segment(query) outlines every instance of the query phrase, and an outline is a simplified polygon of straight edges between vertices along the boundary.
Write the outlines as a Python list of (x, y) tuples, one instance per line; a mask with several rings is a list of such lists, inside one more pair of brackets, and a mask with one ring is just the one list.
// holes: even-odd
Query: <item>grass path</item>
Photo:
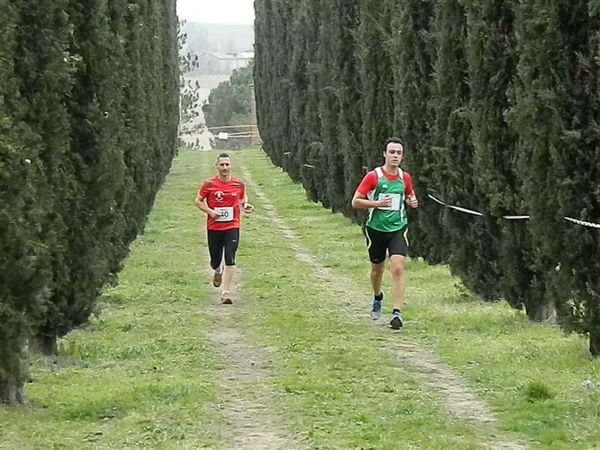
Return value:
[[(212, 324), (206, 335), (218, 350), (223, 362), (216, 371), (223, 395), (223, 414), (225, 419), (220, 433), (228, 437), (228, 448), (266, 450), (290, 450), (301, 448), (294, 440), (291, 432), (285, 429), (280, 418), (272, 408), (270, 399), (274, 395), (264, 381), (268, 378), (269, 366), (268, 350), (255, 345), (241, 329), (235, 317), (235, 312), (245, 314), (247, 306), (240, 288), (239, 278), (244, 273), (238, 270), (236, 286), (235, 306), (220, 304), (218, 292), (211, 296), (210, 303), (206, 310)], [(202, 263), (207, 269), (200, 280), (209, 282), (212, 276), (207, 254)], [(212, 167), (204, 165), (202, 169), (203, 178), (213, 175)], [(205, 241), (207, 235), (203, 229), (202, 236)]]
[[(280, 424), (281, 420), (271, 407), (269, 399), (273, 394), (264, 382), (268, 375), (269, 365), (268, 352), (256, 346), (237, 328), (233, 315), (232, 307), (217, 304), (218, 298), (214, 297), (215, 305), (207, 308), (207, 312), (214, 318), (213, 326), (207, 335), (219, 350), (223, 363), (218, 369), (217, 374), (223, 395), (223, 414), (225, 418), (220, 432), (228, 438), (228, 448), (268, 449), (279, 450), (300, 448), (289, 431)], [(238, 295), (237, 302), (244, 302)]]
[[(407, 265), (406, 326), (400, 343), (393, 334), (365, 324), (365, 312), (368, 308), (368, 270), (363, 239), (358, 228), (338, 214), (334, 214), (307, 200), (301, 186), (293, 185), (279, 168), (271, 166), (265, 154), (255, 151), (245, 151), (235, 155), (235, 160), (258, 189), (257, 198), (268, 200), (256, 211), (266, 216), (255, 226), (252, 222), (247, 233), (264, 232), (274, 224), (278, 230), (262, 241), (255, 234), (246, 239), (256, 239), (253, 250), (263, 249), (272, 261), (270, 265), (284, 264), (293, 277), (278, 271), (260, 281), (278, 288), (283, 299), (296, 301), (313, 310), (309, 318), (300, 307), (289, 306), (288, 316), (296, 314), (295, 320), (277, 317), (269, 319), (267, 331), (281, 320), (281, 328), (290, 329), (294, 321), (302, 327), (315, 322), (351, 343), (359, 361), (373, 366), (380, 389), (395, 392), (398, 403), (407, 402), (410, 417), (386, 409), (387, 418), (405, 439), (404, 446), (410, 448), (479, 448), (487, 446), (518, 448), (526, 443), (532, 448), (600, 448), (600, 431), (597, 426), (600, 420), (600, 361), (589, 358), (585, 336), (565, 335), (555, 327), (529, 322), (522, 312), (514, 310), (504, 303), (485, 303), (465, 292), (455, 278), (449, 276), (445, 267), (429, 267), (421, 261), (410, 260)], [(393, 448), (394, 432), (386, 430), (375, 437), (358, 431), (362, 444), (375, 443), (373, 448)], [(423, 411), (410, 408), (413, 397), (432, 401), (437, 414), (431, 414), (425, 424), (418, 423)], [(306, 349), (291, 336), (290, 350), (280, 343), (280, 352), (288, 352), (291, 362), (295, 351), (301, 353), (303, 365), (319, 350)], [(262, 264), (259, 257), (243, 254), (242, 263), (256, 268)], [(446, 418), (446, 428), (437, 430), (436, 424), (445, 411), (456, 419)], [(303, 263), (311, 274), (309, 281), (290, 258)], [(290, 254), (283, 259), (276, 253), (284, 244), (290, 248)], [(397, 363), (382, 357), (386, 352), (373, 352), (371, 348), (387, 349)], [(331, 329), (316, 319), (325, 310)], [(435, 433), (447, 433), (448, 441), (439, 445)], [(417, 375), (421, 386), (414, 388), (410, 378)], [(254, 292), (259, 302), (268, 300), (259, 292)], [(286, 386), (283, 378), (283, 387), (293, 392), (297, 383)], [(423, 387), (429, 385), (436, 385), (435, 393)], [(379, 427), (378, 421), (371, 418), (373, 427)], [(390, 367), (394, 369), (395, 375), (387, 375)], [(357, 332), (363, 341), (353, 339)], [(317, 292), (311, 291), (316, 279)], [(364, 393), (373, 391), (363, 385)], [(465, 422), (473, 427), (464, 430)], [(261, 339), (269, 341), (267, 332)], [(306, 296), (317, 298), (312, 303)], [(250, 294), (254, 286), (246, 286)]]
[[(381, 341), (383, 348), (390, 349), (396, 358), (406, 361), (423, 377), (423, 383), (440, 392), (449, 410), (460, 419), (464, 419), (475, 422), (482, 434), (481, 443), (489, 448), (496, 449), (526, 449), (525, 444), (498, 431), (494, 425), (497, 420), (490, 411), (488, 406), (482, 401), (450, 367), (440, 361), (435, 354), (420, 347), (417, 342), (398, 337), (402, 333), (389, 330), (386, 319), (373, 323), (377, 326), (382, 326)], [(357, 317), (366, 317), (364, 295), (358, 296), (352, 294), (360, 289), (342, 274), (323, 266), (299, 243), (296, 235), (277, 212), (265, 193), (253, 182), (251, 174), (246, 169), (242, 169), (244, 179), (261, 203), (267, 215), (281, 233), (286, 237), (298, 260), (309, 265), (324, 284), (328, 284), (338, 297), (346, 300), (344, 306), (340, 305), (341, 313), (351, 311)]]
[[(234, 173), (245, 176), (255, 212), (244, 217), (238, 259), (239, 274), (232, 307), (218, 305), (217, 292), (210, 284), (203, 216), (192, 204), (200, 181), (213, 173), (215, 152), (180, 151), (143, 233), (133, 245), (116, 287), (107, 289), (88, 325), (60, 340), (60, 358), (32, 357), (32, 382), (26, 386), (27, 406), (0, 409), (0, 449), (292, 449), (349, 450), (532, 448), (537, 449), (600, 449), (600, 362), (588, 357), (585, 337), (564, 335), (554, 327), (532, 323), (503, 303), (484, 303), (466, 293), (444, 267), (430, 267), (418, 259), (407, 262), (406, 326), (398, 333), (368, 319), (369, 267), (359, 227), (307, 200), (304, 192), (256, 149), (233, 153)], [(390, 292), (388, 273), (383, 288)], [(384, 313), (389, 313), (389, 302), (384, 302)]]

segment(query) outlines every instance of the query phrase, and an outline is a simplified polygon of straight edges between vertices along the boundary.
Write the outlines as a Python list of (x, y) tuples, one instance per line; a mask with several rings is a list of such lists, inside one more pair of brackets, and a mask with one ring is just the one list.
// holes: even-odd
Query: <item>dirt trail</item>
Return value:
[[(232, 445), (231, 449), (273, 450), (296, 449), (301, 448), (289, 431), (280, 425), (281, 419), (271, 410), (268, 399), (274, 395), (266, 386), (270, 362), (268, 352), (264, 349), (254, 346), (242, 332), (237, 329), (234, 316), (236, 306), (216, 305), (217, 299), (208, 311), (215, 317), (215, 327), (207, 335), (217, 345), (226, 364), (221, 369), (219, 375), (226, 400), (223, 411), (227, 421), (224, 425), (226, 437)], [(235, 303), (240, 303), (244, 301), (238, 297)]]
[[(206, 312), (212, 317), (214, 326), (207, 333), (208, 338), (216, 345), (225, 363), (220, 369), (218, 375), (226, 401), (222, 406), (222, 412), (226, 419), (222, 429), (223, 436), (230, 444), (227, 449), (259, 450), (289, 450), (304, 448), (294, 438), (291, 432), (282, 425), (282, 420), (272, 409), (268, 400), (273, 397), (273, 393), (268, 387), (266, 381), (269, 375), (270, 358), (268, 350), (254, 345), (236, 323), (236, 316), (244, 306), (244, 300), (240, 296), (241, 288), (235, 288), (234, 305), (221, 305), (215, 293)], [(207, 272), (201, 274), (208, 282), (212, 274)]]
[[(475, 423), (487, 440), (481, 444), (488, 449), (519, 450), (528, 449), (527, 444), (505, 433), (501, 433), (495, 425), (497, 421), (487, 405), (468, 387), (467, 383), (436, 355), (415, 342), (396, 339), (395, 333), (388, 333), (381, 338), (384, 343), (394, 341), (393, 345), (381, 346), (395, 349), (391, 352), (397, 358), (408, 363), (421, 375), (423, 382), (440, 393), (445, 400), (448, 410), (458, 418)], [(281, 233), (287, 238), (298, 260), (310, 265), (320, 279), (334, 291), (345, 294), (335, 297), (344, 299), (344, 309), (366, 318), (364, 296), (356, 297), (356, 293), (361, 291), (350, 279), (324, 266), (302, 246), (297, 236), (286, 224), (267, 197), (253, 181), (250, 173), (242, 168), (243, 177), (246, 183), (255, 193), (266, 213)]]
[[(305, 448), (283, 424), (283, 420), (271, 407), (270, 399), (274, 398), (274, 393), (268, 386), (268, 382), (271, 360), (269, 349), (258, 346), (243, 332), (236, 320), (238, 314), (243, 314), (247, 304), (243, 298), (243, 272), (238, 268), (236, 272), (235, 285), (232, 293), (233, 305), (221, 305), (217, 288), (204, 312), (212, 318), (213, 325), (207, 332), (207, 336), (219, 351), (224, 363), (219, 369), (217, 374), (223, 393), (224, 402), (219, 407), (226, 421), (222, 424), (221, 433), (224, 441), (228, 443), (227, 450), (292, 450)], [(207, 269), (199, 272), (209, 285), (212, 275), (208, 262), (208, 253), (202, 265)], [(206, 240), (205, 233), (202, 240)]]

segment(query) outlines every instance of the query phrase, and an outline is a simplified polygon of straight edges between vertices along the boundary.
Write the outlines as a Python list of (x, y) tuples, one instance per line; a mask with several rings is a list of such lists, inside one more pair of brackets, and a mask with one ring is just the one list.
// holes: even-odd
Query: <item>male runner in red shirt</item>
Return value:
[[(230, 295), (235, 269), (235, 255), (238, 247), (240, 231), (240, 205), (244, 212), (251, 213), (254, 208), (248, 201), (243, 180), (231, 177), (231, 157), (226, 153), (221, 153), (216, 159), (217, 176), (206, 179), (201, 186), (196, 197), (195, 203), (198, 208), (207, 214), (207, 236), (211, 267), (215, 271), (213, 277), (213, 286), (218, 287), (222, 285), (221, 301), (224, 305), (233, 303)], [(223, 254), (225, 258), (225, 268), (222, 267)]]

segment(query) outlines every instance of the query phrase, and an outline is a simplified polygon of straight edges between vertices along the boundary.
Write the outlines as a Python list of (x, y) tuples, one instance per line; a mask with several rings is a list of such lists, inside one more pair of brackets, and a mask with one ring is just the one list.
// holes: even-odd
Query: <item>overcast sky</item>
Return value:
[(179, 19), (196, 22), (208, 23), (231, 24), (253, 24), (254, 20), (254, 0), (177, 0), (177, 10)]

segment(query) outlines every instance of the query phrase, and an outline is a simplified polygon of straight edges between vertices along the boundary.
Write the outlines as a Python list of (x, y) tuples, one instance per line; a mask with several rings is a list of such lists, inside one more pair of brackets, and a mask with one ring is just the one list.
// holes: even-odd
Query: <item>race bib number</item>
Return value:
[(234, 217), (233, 208), (234, 207), (218, 207), (214, 209), (219, 215), (215, 220), (218, 222), (227, 222), (232, 221)]
[(378, 198), (379, 200), (387, 198), (391, 198), (391, 206), (385, 207), (380, 207), (377, 209), (386, 210), (400, 210), (401, 195), (400, 194), (390, 193), (381, 193)]

